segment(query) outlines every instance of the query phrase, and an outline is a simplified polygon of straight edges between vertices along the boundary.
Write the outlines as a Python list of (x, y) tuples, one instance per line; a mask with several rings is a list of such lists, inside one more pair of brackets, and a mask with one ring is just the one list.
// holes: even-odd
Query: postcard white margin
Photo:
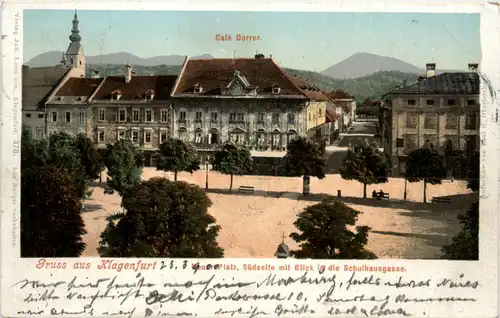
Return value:
[[(21, 123), (21, 66), (23, 62), (23, 9), (42, 9), (117, 10), (116, 2), (109, 1), (63, 2), (3, 2), (1, 6), (1, 109), (0, 146), (2, 231), (1, 242), (1, 314), (6, 317), (51, 316), (201, 316), (205, 317), (226, 316), (244, 317), (349, 316), (353, 317), (410, 315), (416, 317), (498, 317), (498, 247), (499, 147), (499, 131), (498, 118), (500, 86), (500, 10), (498, 5), (479, 1), (430, 1), (421, 3), (405, 1), (306, 1), (254, 1), (245, 3), (218, 1), (172, 1), (161, 3), (138, 1), (120, 1), (120, 10), (225, 11), (430, 12), (481, 13), (481, 139), (480, 260), (468, 262), (448, 261), (398, 260), (354, 261), (246, 259), (198, 260), (160, 259), (111, 259), (116, 264), (132, 267), (138, 262), (154, 264), (155, 270), (141, 271), (97, 268), (103, 264), (99, 258), (46, 260), (66, 265), (66, 269), (39, 270), (36, 266), (39, 259), (20, 259), (20, 145)], [(400, 270), (386, 273), (364, 271), (352, 272), (343, 268), (354, 265)], [(220, 264), (227, 269), (193, 271), (192, 264)], [(268, 271), (273, 266), (277, 269), (285, 264), (291, 265), (292, 271)], [(438, 300), (422, 302), (403, 301), (424, 296)], [(326, 303), (320, 300), (328, 296), (344, 301)], [(84, 267), (87, 262), (91, 269), (74, 269), (75, 263)], [(249, 286), (231, 286), (236, 282), (247, 282)], [(312, 271), (304, 271), (301, 266), (312, 266)], [(473, 301), (453, 301), (449, 299), (476, 299)], [(412, 280), (421, 286), (404, 285)], [(262, 270), (252, 270), (250, 266), (263, 266)], [(236, 266), (238, 270), (230, 270), (230, 265)], [(31, 297), (37, 301), (25, 301)], [(241, 298), (234, 298), (237, 292)], [(422, 286), (430, 282), (430, 287)]]

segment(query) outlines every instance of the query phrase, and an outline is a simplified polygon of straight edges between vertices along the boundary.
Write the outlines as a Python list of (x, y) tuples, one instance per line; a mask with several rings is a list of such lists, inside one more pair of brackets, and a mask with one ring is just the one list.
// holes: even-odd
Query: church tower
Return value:
[(70, 43), (68, 48), (62, 61), (65, 66), (73, 68), (73, 76), (78, 77), (85, 77), (86, 64), (86, 60), (82, 45), (81, 44), (81, 37), (79, 34), (79, 29), (78, 27), (79, 23), (77, 13), (75, 9), (74, 18), (72, 22), (73, 26), (69, 37)]

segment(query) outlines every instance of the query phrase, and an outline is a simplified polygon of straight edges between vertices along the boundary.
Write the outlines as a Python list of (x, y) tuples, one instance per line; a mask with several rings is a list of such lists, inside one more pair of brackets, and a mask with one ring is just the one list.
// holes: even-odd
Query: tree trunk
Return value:
[(367, 196), (367, 185), (365, 182), (363, 185), (363, 198), (365, 198), (366, 200)]
[(177, 171), (174, 171), (174, 181), (177, 181)]
[(231, 174), (230, 177), (230, 192), (232, 192), (233, 182), (233, 174)]
[(427, 201), (426, 193), (427, 183), (425, 179), (424, 180), (423, 196), (423, 203), (426, 203)]

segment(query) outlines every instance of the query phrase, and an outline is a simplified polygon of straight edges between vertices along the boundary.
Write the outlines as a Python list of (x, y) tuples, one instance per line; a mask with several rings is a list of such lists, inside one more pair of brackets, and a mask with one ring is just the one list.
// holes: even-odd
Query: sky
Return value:
[[(479, 27), (480, 23), (480, 14), (406, 13), (260, 12), (146, 11), (88, 11), (78, 11), (80, 35), (86, 56), (123, 52), (127, 52), (144, 58), (162, 55), (190, 55), (210, 54), (216, 57), (252, 57), (256, 52), (271, 56), (280, 66), (313, 71), (321, 71), (358, 52), (365, 52), (397, 58), (422, 68), (429, 62), (433, 62), (443, 69), (465, 70), (470, 62), (480, 62), (481, 56)], [(66, 51), (74, 12), (65, 10), (25, 10), (24, 15), (24, 62), (28, 61), (37, 55), (49, 51)], [(235, 41), (237, 33), (244, 35), (259, 36), (260, 40), (251, 42)], [(217, 34), (221, 35), (232, 34), (232, 41), (216, 41)]]

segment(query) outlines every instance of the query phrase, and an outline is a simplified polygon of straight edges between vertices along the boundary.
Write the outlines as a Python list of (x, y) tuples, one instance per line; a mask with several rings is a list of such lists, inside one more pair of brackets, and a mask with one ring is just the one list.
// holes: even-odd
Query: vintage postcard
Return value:
[(1, 167), (2, 249), (1, 314), (6, 317), (93, 316), (145, 317), (166, 316), (233, 317), (372, 317), (399, 316), (426, 317), (498, 317), (498, 187), (499, 179), (498, 98), (500, 83), (500, 16), (498, 6), (481, 2), (416, 4), (399, 1), (340, 3), (312, 3), (194, 4), (187, 9), (180, 1), (162, 4), (125, 2), (3, 4), (1, 21), (2, 47)]

